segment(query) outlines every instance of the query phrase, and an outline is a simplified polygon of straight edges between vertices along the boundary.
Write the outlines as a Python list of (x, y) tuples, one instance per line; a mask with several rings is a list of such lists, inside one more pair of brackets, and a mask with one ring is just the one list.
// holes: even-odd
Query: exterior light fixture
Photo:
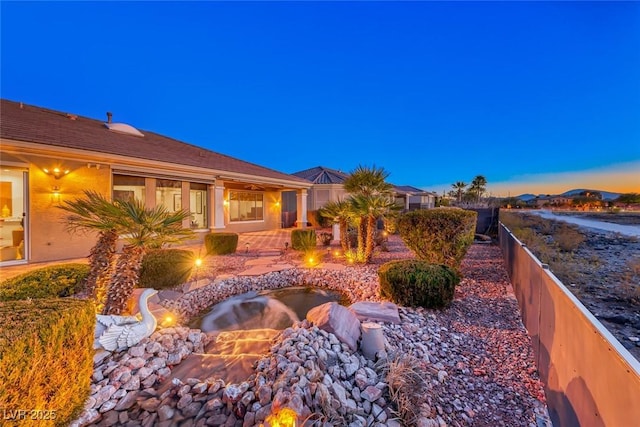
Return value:
[(56, 167), (55, 167), (51, 169), (45, 168), (43, 168), (43, 171), (47, 174), (52, 176), (56, 179), (59, 179), (64, 176), (68, 174), (70, 171), (69, 169), (63, 169)]
[(245, 253), (248, 253), (249, 251), (249, 243), (246, 243), (245, 246)]
[(225, 206), (228, 206), (229, 205), (229, 201), (225, 199), (223, 202), (224, 207)]
[(203, 261), (202, 260), (201, 258), (197, 258), (195, 261), (195, 266), (198, 267), (202, 266)]
[(297, 427), (297, 413), (293, 409), (289, 408), (283, 408), (269, 415), (265, 420), (271, 427)]
[(60, 187), (56, 186), (53, 186), (51, 192), (51, 198), (52, 202), (57, 203), (61, 202), (60, 201)]

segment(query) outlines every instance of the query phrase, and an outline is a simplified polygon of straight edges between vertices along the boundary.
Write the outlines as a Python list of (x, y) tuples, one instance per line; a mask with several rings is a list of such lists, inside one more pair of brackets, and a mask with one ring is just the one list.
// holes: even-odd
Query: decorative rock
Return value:
[(171, 420), (172, 419), (175, 412), (173, 408), (168, 405), (164, 404), (165, 405), (160, 406), (157, 411), (160, 422), (161, 421)]
[(143, 345), (138, 345), (133, 347), (129, 348), (128, 353), (133, 357), (141, 357), (144, 355), (145, 351), (145, 346)]
[(383, 322), (396, 324), (400, 324), (400, 319), (397, 305), (390, 302), (378, 302), (358, 301), (347, 308), (352, 311), (353, 311), (357, 318), (361, 321)]
[(357, 349), (357, 343), (360, 337), (360, 322), (352, 311), (334, 302), (329, 302), (313, 308), (307, 313), (306, 319), (319, 328), (335, 335), (341, 341), (348, 345), (353, 352)]
[(117, 411), (121, 411), (129, 409), (136, 402), (136, 398), (139, 392), (135, 391), (129, 391), (117, 404), (114, 409)]
[[(128, 360), (127, 365), (128, 366), (132, 369), (137, 369), (141, 368), (145, 365), (146, 361), (141, 357), (135, 357), (133, 358)], [(137, 348), (141, 348), (143, 347), (139, 347)]]
[(181, 397), (176, 406), (178, 409), (182, 409), (186, 407), (190, 404), (191, 404), (193, 400), (193, 396), (190, 394), (186, 394)]
[(374, 386), (368, 386), (361, 392), (361, 396), (362, 398), (367, 400), (370, 402), (374, 402), (380, 398), (382, 394), (382, 390)]
[(155, 412), (159, 406), (161, 402), (158, 398), (152, 397), (152, 398), (144, 400), (139, 403), (140, 408), (146, 411), (151, 412)]

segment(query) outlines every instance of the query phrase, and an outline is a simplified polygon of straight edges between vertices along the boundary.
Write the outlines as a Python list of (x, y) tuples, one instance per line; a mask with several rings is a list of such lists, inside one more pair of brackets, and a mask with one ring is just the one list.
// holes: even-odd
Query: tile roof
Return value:
[(404, 185), (405, 186), (400, 186), (394, 185), (394, 191), (397, 193), (403, 194), (410, 193), (426, 193), (426, 191), (412, 186)]
[(0, 106), (0, 137), (14, 140), (89, 151), (135, 158), (251, 175), (300, 183), (306, 183), (301, 178), (231, 157), (145, 130), (141, 130), (144, 136), (136, 136), (110, 131), (102, 121), (2, 99)]
[(346, 173), (336, 170), (320, 166), (293, 173), (296, 176), (312, 182), (315, 184), (342, 184), (348, 176)]

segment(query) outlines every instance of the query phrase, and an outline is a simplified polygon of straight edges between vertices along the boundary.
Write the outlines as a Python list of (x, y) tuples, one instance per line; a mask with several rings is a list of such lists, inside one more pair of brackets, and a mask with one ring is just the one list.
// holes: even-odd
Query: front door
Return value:
[(26, 262), (28, 253), (27, 240), (28, 233), (27, 226), (27, 204), (28, 172), (23, 168), (16, 168), (4, 166), (0, 170), (0, 265), (12, 264)]

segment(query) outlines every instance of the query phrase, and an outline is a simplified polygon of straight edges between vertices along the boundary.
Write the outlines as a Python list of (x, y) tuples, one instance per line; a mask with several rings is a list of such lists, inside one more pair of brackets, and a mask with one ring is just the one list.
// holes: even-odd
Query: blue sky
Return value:
[(640, 2), (234, 2), (89, 2), (1, 2), (1, 97), (104, 120), (110, 110), (115, 120), (289, 173), (319, 165), (350, 171), (359, 164), (385, 167), (393, 183), (441, 191), (456, 181), (470, 182), (477, 173), (486, 176), (491, 194), (548, 193), (583, 187), (614, 191), (640, 191)]

